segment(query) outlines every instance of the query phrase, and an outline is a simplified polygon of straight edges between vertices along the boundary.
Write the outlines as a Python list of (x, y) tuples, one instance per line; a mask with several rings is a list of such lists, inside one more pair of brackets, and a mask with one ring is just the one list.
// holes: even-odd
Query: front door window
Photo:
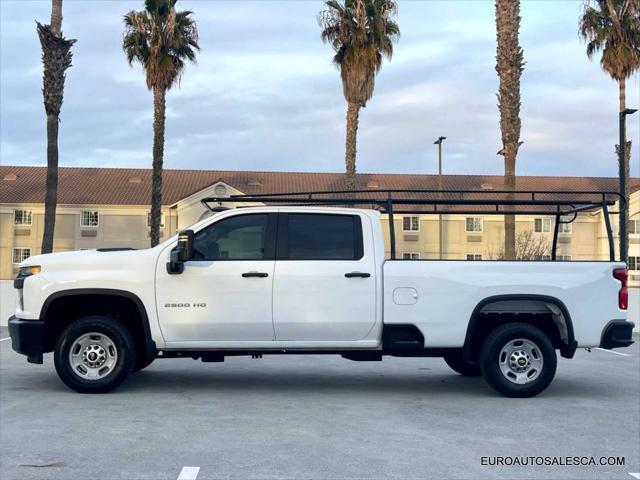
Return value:
[(234, 216), (220, 221), (202, 230), (195, 235), (193, 261), (247, 260), (267, 260), (265, 253), (265, 243), (268, 219), (268, 214), (249, 214)]

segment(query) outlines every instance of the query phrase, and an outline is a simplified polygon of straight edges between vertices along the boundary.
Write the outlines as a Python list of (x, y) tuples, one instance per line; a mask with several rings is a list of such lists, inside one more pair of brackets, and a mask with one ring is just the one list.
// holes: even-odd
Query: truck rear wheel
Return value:
[(546, 334), (539, 329), (530, 325), (521, 323), (509, 323), (496, 328), (486, 337), (483, 343), (480, 356), (480, 368), (487, 383), (496, 390), (506, 396), (523, 398), (535, 396), (545, 390), (554, 378), (557, 364), (557, 359), (555, 349)]
[(63, 382), (69, 387), (81, 393), (106, 393), (120, 385), (133, 370), (135, 362), (135, 344), (127, 328), (118, 321), (108, 317), (100, 316), (88, 316), (73, 322), (64, 330), (58, 339), (54, 354), (54, 360), (56, 371)]
[(478, 362), (470, 362), (463, 359), (462, 351), (460, 351), (455, 353), (449, 354), (443, 357), (448, 366), (456, 372), (464, 376), (480, 376), (481, 374), (480, 368)]

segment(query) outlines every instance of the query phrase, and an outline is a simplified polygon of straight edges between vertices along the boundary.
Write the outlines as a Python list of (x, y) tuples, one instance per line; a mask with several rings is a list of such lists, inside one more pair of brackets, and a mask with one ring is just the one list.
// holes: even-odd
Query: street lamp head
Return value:
[(436, 144), (440, 144), (448, 137), (442, 136), (441, 136), (433, 143)]
[(627, 108), (621, 112), (624, 115), (631, 115), (637, 112), (638, 110), (639, 109), (635, 109)]

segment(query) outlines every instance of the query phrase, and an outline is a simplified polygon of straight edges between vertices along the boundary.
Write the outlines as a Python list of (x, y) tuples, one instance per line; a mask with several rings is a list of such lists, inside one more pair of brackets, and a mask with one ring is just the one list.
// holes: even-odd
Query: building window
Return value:
[(571, 261), (572, 258), (571, 255), (557, 255), (556, 258), (557, 261)]
[(15, 264), (19, 264), (31, 256), (31, 248), (13, 248), (12, 253), (12, 263)]
[(14, 210), (14, 226), (32, 226), (32, 211), (28, 210)]
[(420, 253), (416, 252), (403, 252), (402, 255), (403, 260), (419, 260), (420, 258)]
[(420, 232), (420, 220), (418, 216), (408, 216), (403, 218), (403, 232)]
[(537, 233), (548, 233), (550, 232), (550, 228), (551, 222), (549, 218), (536, 218), (534, 221), (534, 231)]
[(99, 223), (99, 216), (97, 211), (81, 211), (81, 227), (97, 227)]
[(629, 224), (628, 233), (631, 234), (635, 235), (640, 234), (640, 220), (633, 219), (629, 221)]
[(640, 256), (629, 256), (628, 259), (628, 270), (633, 271), (640, 271)]
[(466, 223), (465, 228), (466, 232), (482, 232), (483, 230), (483, 219), (480, 217), (467, 217), (466, 219)]
[[(165, 225), (165, 214), (163, 213), (161, 213), (160, 223), (160, 227), (163, 228)], [(151, 228), (151, 214), (149, 211), (147, 214), (147, 227)]]
[(466, 260), (469, 261), (481, 261), (482, 259), (482, 254), (466, 254)]
[[(558, 227), (558, 232), (561, 234), (571, 234), (572, 232), (572, 223), (560, 223)], [(567, 221), (569, 217), (561, 217), (562, 222), (563, 221)]]

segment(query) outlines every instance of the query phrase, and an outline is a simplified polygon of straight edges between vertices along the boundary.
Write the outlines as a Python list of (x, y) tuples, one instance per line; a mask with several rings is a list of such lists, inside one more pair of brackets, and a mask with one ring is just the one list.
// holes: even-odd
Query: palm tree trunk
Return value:
[[(499, 78), (499, 90), (498, 97), (505, 169), (504, 185), (506, 190), (515, 190), (515, 169), (521, 128), (520, 111), (520, 78), (524, 68), (523, 51), (519, 44), (520, 10), (520, 0), (495, 0), (497, 40), (496, 68)], [(505, 215), (505, 260), (516, 260), (515, 229), (515, 219), (513, 215)], [(514, 194), (509, 194), (507, 198), (513, 198)]]
[(151, 212), (151, 227), (150, 234), (152, 247), (159, 243), (162, 199), (162, 177), (165, 129), (166, 91), (165, 89), (154, 87), (153, 92), (154, 101), (153, 144), (153, 162), (152, 185)]
[[(504, 153), (504, 163), (505, 173), (504, 184), (505, 190), (515, 191), (516, 181), (515, 173), (516, 157), (516, 148), (511, 145), (505, 146)], [(504, 219), (505, 235), (505, 260), (516, 260), (516, 224), (514, 215), (505, 215)], [(507, 195), (507, 198), (512, 199), (515, 195)]]
[[(616, 152), (618, 159), (620, 174), (624, 176), (625, 182), (625, 191), (621, 193), (627, 201), (627, 208), (619, 209), (619, 243), (620, 257), (622, 261), (627, 261), (629, 241), (628, 226), (629, 221), (628, 208), (630, 200), (630, 192), (629, 188), (630, 176), (630, 162), (632, 143), (631, 141), (627, 141), (625, 136), (625, 154), (623, 159), (620, 149), (620, 145), (616, 145)], [(619, 98), (620, 112), (624, 111), (626, 107), (626, 78), (622, 77), (619, 81)], [(623, 246), (626, 246), (626, 251), (623, 252)]]
[(356, 151), (357, 133), (359, 117), (360, 104), (353, 102), (348, 102), (347, 116), (346, 135), (345, 163), (346, 171), (346, 188), (350, 190), (354, 190), (356, 186)]
[(58, 163), (59, 159), (58, 144), (59, 114), (63, 99), (65, 70), (71, 66), (71, 55), (70, 48), (76, 40), (67, 40), (61, 37), (62, 7), (62, 0), (52, 0), (51, 24), (48, 26), (36, 25), (43, 52), (44, 73), (43, 78), (43, 93), (47, 126), (47, 170), (45, 200), (44, 228), (41, 249), (41, 253), (51, 253), (53, 249), (57, 202), (58, 172)]
[(62, 0), (52, 0), (51, 23), (51, 30), (54, 35), (59, 36), (61, 35), (62, 13)]
[(45, 201), (44, 230), (41, 251), (43, 253), (52, 253), (53, 247), (57, 201), (58, 173), (58, 160), (59, 156), (58, 149), (58, 130), (59, 120), (57, 115), (47, 114), (46, 118), (47, 138), (47, 167), (46, 186)]

